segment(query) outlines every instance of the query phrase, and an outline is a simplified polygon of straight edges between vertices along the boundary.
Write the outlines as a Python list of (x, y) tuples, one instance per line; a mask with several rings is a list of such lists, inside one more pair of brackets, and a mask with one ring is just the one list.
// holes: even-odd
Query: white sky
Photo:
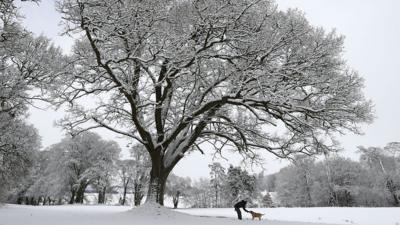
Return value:
[[(367, 98), (372, 99), (375, 105), (376, 117), (374, 123), (364, 127), (365, 135), (359, 136), (350, 134), (340, 137), (344, 150), (341, 155), (357, 159), (356, 146), (362, 145), (367, 146), (384, 146), (387, 142), (400, 141), (400, 125), (400, 91), (398, 91), (400, 82), (399, 70), (400, 60), (399, 56), (400, 50), (400, 15), (398, 11), (400, 7), (400, 1), (394, 0), (277, 0), (280, 9), (297, 8), (303, 10), (311, 24), (324, 27), (329, 30), (335, 28), (337, 32), (346, 36), (345, 43), (345, 52), (344, 56), (350, 66), (356, 70), (364, 77), (366, 86), (364, 91)], [(59, 25), (61, 18), (54, 8), (54, 0), (42, 0), (39, 5), (31, 3), (22, 3), (21, 13), (26, 16), (23, 22), (27, 29), (37, 34), (43, 34), (51, 39), (66, 51), (69, 51), (72, 41), (69, 37), (60, 37), (61, 29)], [(42, 140), (43, 146), (46, 147), (59, 141), (63, 137), (60, 129), (53, 126), (54, 120), (62, 118), (63, 112), (55, 112), (51, 110), (43, 110), (31, 109), (30, 114), (30, 120), (39, 130)], [(209, 171), (207, 166), (211, 161), (211, 156), (202, 156), (198, 153), (194, 153), (180, 162), (174, 172), (181, 176), (189, 176), (195, 178), (208, 175)], [(268, 156), (264, 166), (266, 174), (278, 171), (285, 163)], [(114, 139), (121, 143), (123, 150), (127, 142), (116, 138), (115, 135), (101, 131), (101, 133), (105, 138)], [(232, 162), (224, 162), (225, 165), (236, 164), (240, 161), (237, 156), (231, 156)]]

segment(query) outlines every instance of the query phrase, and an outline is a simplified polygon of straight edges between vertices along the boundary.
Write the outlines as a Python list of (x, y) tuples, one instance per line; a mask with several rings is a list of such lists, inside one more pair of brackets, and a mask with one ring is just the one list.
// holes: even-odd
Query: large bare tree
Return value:
[(296, 153), (315, 154), (332, 150), (336, 143), (333, 137), (334, 133), (349, 131), (359, 133), (359, 123), (372, 121), (371, 103), (365, 99), (362, 93), (363, 82), (359, 75), (348, 67), (342, 58), (343, 36), (311, 26), (300, 11), (292, 10), (280, 12), (272, 1), (264, 0), (143, 0), (139, 1), (121, 0), (61, 0), (58, 6), (63, 15), (66, 32), (81, 37), (76, 41), (67, 71), (69, 72), (57, 94), (61, 102), (68, 103), (70, 115), (60, 122), (64, 127), (75, 132), (102, 127), (135, 140), (144, 146), (150, 155), (152, 163), (147, 201), (163, 204), (163, 198), (167, 177), (176, 164), (189, 152), (195, 150), (204, 151), (202, 143), (211, 143), (217, 152), (229, 148), (235, 149), (245, 156), (253, 159), (262, 149), (284, 159)]

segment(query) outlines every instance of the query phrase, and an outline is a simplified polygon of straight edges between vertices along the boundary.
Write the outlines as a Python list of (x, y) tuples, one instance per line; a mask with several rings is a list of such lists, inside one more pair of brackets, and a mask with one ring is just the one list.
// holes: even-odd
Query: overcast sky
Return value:
[[(297, 8), (303, 10), (311, 24), (323, 27), (327, 30), (336, 29), (338, 33), (346, 35), (344, 57), (352, 68), (358, 71), (365, 80), (365, 87), (364, 91), (367, 98), (371, 99), (375, 103), (376, 118), (373, 124), (364, 127), (365, 135), (361, 136), (348, 134), (339, 138), (345, 150), (340, 154), (355, 159), (359, 159), (356, 150), (358, 145), (369, 146), (384, 146), (387, 142), (400, 141), (400, 86), (399, 66), (400, 40), (400, 1), (395, 0), (279, 0), (277, 2), (280, 9)], [(22, 14), (26, 16), (23, 22), (27, 29), (37, 34), (43, 34), (51, 39), (68, 53), (73, 41), (67, 37), (60, 37), (61, 29), (59, 25), (61, 18), (54, 8), (54, 0), (42, 0), (39, 5), (31, 3), (23, 3), (21, 7)], [(60, 129), (53, 126), (54, 120), (61, 118), (63, 113), (50, 110), (43, 110), (31, 109), (30, 121), (39, 129), (42, 140), (43, 146), (46, 147), (59, 141), (63, 135)], [(202, 156), (198, 153), (194, 153), (180, 162), (174, 172), (179, 175), (197, 178), (203, 176), (208, 176), (208, 164), (211, 160), (211, 156)], [(278, 171), (285, 163), (268, 156), (264, 167), (266, 174)], [(127, 142), (119, 139), (110, 133), (101, 132), (105, 138), (118, 140), (124, 150)], [(238, 156), (232, 156), (230, 162), (223, 162), (223, 165), (236, 164), (240, 161)]]

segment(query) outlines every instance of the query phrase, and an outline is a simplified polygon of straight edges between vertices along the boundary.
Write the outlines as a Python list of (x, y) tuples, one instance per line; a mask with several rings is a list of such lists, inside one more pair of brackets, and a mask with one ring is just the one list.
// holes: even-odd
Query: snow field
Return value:
[(262, 221), (252, 221), (248, 213), (243, 213), (244, 220), (240, 221), (236, 219), (236, 215), (234, 210), (229, 208), (219, 209), (183, 209), (173, 210), (166, 208), (153, 205), (145, 205), (139, 208), (132, 209), (130, 206), (112, 206), (96, 205), (92, 206), (82, 205), (42, 206), (7, 205), (0, 208), (0, 225), (108, 225), (144, 225), (148, 224), (171, 225), (233, 225), (237, 224), (246, 225), (254, 224), (263, 225), (324, 225), (328, 224), (359, 225), (400, 225), (400, 208), (271, 208), (254, 209), (252, 210), (266, 214)]

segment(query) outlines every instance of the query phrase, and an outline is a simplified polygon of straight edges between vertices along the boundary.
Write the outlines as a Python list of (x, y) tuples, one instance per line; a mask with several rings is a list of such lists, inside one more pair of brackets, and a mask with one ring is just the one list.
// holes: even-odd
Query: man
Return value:
[(250, 213), (248, 212), (250, 211), (246, 210), (245, 206), (246, 208), (246, 203), (248, 203), (244, 200), (243, 200), (239, 202), (234, 205), (235, 210), (237, 213), (239, 221), (240, 219), (241, 221), (242, 217), (241, 213), (240, 208), (243, 208), (244, 211)]

